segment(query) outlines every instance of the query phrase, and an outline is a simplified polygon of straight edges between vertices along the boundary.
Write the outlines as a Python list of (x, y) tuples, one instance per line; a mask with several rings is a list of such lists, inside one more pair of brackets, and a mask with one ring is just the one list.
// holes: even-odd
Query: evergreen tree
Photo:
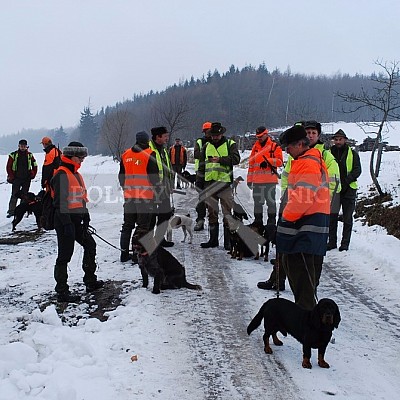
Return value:
[(79, 137), (81, 142), (89, 149), (89, 153), (93, 154), (97, 154), (97, 147), (99, 136), (99, 130), (89, 106), (84, 108), (84, 110), (81, 114), (79, 129)]
[(53, 144), (61, 149), (68, 144), (68, 136), (64, 129), (62, 125), (61, 124), (60, 128), (54, 130)]

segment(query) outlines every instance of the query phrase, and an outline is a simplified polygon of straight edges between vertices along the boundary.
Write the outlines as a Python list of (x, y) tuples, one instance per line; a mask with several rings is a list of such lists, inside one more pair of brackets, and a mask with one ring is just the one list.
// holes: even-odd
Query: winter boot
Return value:
[(194, 227), (194, 231), (199, 231), (204, 230), (204, 221), (203, 219), (199, 219), (196, 223)]
[(86, 284), (86, 292), (89, 293), (90, 293), (102, 288), (104, 286), (104, 282), (101, 280), (97, 280), (93, 282), (91, 282)]
[(218, 238), (219, 240), (219, 224), (211, 224), (210, 227), (210, 237), (208, 242), (202, 243), (201, 242), (201, 247), (204, 248), (213, 248), (218, 247), (219, 243)]
[(54, 268), (54, 277), (56, 282), (55, 291), (58, 293), (64, 293), (69, 292), (69, 287), (67, 283), (68, 276), (67, 269), (67, 263), (56, 263), (56, 264)]
[(57, 301), (61, 302), (72, 303), (76, 303), (80, 302), (81, 298), (79, 295), (74, 295), (69, 292), (70, 291), (65, 291), (63, 292), (59, 292), (57, 295)]
[(124, 227), (121, 231), (120, 242), (121, 253), (120, 257), (120, 261), (122, 262), (126, 262), (130, 260), (131, 258), (129, 254), (129, 250), (131, 239), (132, 229), (124, 229)]
[(231, 239), (230, 241), (231, 236), (229, 228), (230, 227), (224, 226), (224, 249), (228, 251), (232, 250), (231, 249)]
[(131, 260), (131, 258), (128, 251), (121, 251), (120, 257), (120, 261), (122, 262), (126, 262)]

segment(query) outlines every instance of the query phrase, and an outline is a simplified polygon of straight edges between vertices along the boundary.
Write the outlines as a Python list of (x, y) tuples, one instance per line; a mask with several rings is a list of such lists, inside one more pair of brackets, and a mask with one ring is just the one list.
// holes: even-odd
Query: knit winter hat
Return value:
[(22, 139), (20, 140), (19, 141), (19, 145), (27, 145), (28, 144), (27, 141), (28, 140)]
[(287, 145), (298, 141), (308, 136), (304, 127), (305, 126), (297, 125), (296, 125), (288, 129), (281, 134), (279, 139), (282, 146), (287, 146)]
[(159, 126), (161, 127), (155, 127), (151, 129), (151, 133), (153, 139), (154, 138), (157, 136), (160, 136), (166, 133), (168, 133), (167, 128), (163, 126)]
[(139, 143), (145, 143), (149, 142), (150, 138), (146, 131), (141, 131), (136, 133), (136, 142)]
[(72, 142), (71, 142), (66, 146), (62, 149), (63, 156), (70, 157), (87, 157), (88, 153), (88, 148), (84, 146), (83, 145), (83, 144), (79, 142), (74, 141)]

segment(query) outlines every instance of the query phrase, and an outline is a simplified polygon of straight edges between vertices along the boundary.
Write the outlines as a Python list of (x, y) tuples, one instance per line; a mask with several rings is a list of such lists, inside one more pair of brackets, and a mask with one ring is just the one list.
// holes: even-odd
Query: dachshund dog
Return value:
[(278, 346), (284, 345), (277, 337), (278, 330), (286, 337), (288, 333), (303, 345), (303, 356), (302, 367), (311, 369), (311, 348), (318, 348), (318, 365), (323, 368), (330, 368), (329, 364), (324, 359), (326, 349), (332, 335), (332, 331), (337, 328), (341, 320), (339, 309), (337, 305), (333, 300), (326, 298), (320, 300), (313, 310), (304, 310), (293, 302), (283, 298), (273, 298), (264, 303), (257, 314), (249, 324), (247, 330), (248, 335), (260, 326), (263, 319), (265, 332), (263, 336), (265, 354), (272, 354), (273, 352), (269, 344), (269, 337), (272, 336), (273, 343)]

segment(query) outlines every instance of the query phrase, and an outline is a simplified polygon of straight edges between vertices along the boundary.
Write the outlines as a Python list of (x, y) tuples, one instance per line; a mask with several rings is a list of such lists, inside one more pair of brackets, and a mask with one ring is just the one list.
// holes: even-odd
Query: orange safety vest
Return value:
[(44, 166), (51, 165), (54, 161), (55, 158), (59, 157), (61, 152), (60, 151), (57, 147), (53, 147), (48, 153), (45, 153)]
[(283, 157), (281, 148), (268, 137), (267, 143), (262, 144), (258, 141), (254, 144), (249, 158), (249, 162), (247, 180), (248, 183), (264, 184), (267, 183), (278, 183), (278, 175), (272, 170), (270, 165), (266, 168), (261, 168), (260, 164), (266, 162), (265, 157), (268, 161), (275, 169), (275, 170), (283, 165)]
[[(59, 171), (65, 171), (68, 181), (68, 192), (67, 203), (68, 209), (73, 209), (84, 208), (86, 203), (88, 203), (87, 191), (82, 177), (79, 172), (72, 173), (68, 168), (64, 166), (60, 166), (55, 172), (55, 176)], [(51, 189), (51, 195), (54, 199), (54, 189)]]
[(154, 194), (153, 187), (148, 177), (147, 168), (150, 156), (153, 151), (151, 148), (145, 149), (139, 152), (135, 152), (130, 148), (124, 152), (121, 158), (125, 168), (124, 193), (124, 198), (143, 199), (154, 199)]
[(290, 172), (288, 176), (288, 201), (283, 211), (282, 219), (292, 222), (299, 220), (300, 218), (319, 213), (329, 215), (330, 211), (329, 176), (325, 163), (322, 158), (321, 152), (313, 147), (297, 159), (292, 160), (292, 164)]
[[(176, 155), (175, 156), (176, 150), (175, 145), (170, 147), (170, 156), (171, 164), (174, 165), (175, 165)], [(184, 154), (186, 150), (186, 148), (182, 145), (180, 150), (179, 159), (179, 165), (183, 165), (184, 161)]]

